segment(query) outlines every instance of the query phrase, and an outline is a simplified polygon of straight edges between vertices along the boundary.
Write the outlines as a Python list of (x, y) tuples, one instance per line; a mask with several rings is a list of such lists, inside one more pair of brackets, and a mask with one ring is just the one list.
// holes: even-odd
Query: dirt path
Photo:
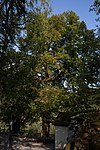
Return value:
[[(44, 143), (43, 142), (42, 143), (43, 139), (34, 138), (20, 137), (17, 137), (13, 138), (12, 146), (13, 150), (52, 150), (56, 149), (53, 147), (55, 147), (54, 145), (54, 141), (49, 142), (51, 141), (49, 140), (48, 142)], [(0, 150), (5, 150), (3, 149), (7, 150), (9, 149), (9, 145), (7, 141), (8, 141), (8, 140), (7, 136), (0, 135)]]
[(31, 139), (27, 138), (20, 138), (16, 140), (15, 140), (13, 144), (13, 149), (16, 150), (54, 150), (54, 143), (50, 143), (44, 144), (41, 142), (36, 142), (34, 139), (30, 138)]

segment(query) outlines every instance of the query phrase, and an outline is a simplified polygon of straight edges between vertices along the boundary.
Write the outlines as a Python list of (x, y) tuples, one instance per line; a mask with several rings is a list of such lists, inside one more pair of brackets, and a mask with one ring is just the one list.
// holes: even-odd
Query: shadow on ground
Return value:
[[(12, 148), (12, 150), (53, 150), (55, 149), (54, 140), (50, 140), (52, 141), (48, 140), (46, 141), (40, 138), (37, 138), (33, 137), (35, 138), (20, 137), (13, 137)], [(0, 150), (9, 150), (9, 146), (8, 137), (7, 135), (0, 135)]]
[(13, 142), (13, 150), (54, 150), (54, 142), (47, 143), (39, 142), (33, 138), (16, 138)]

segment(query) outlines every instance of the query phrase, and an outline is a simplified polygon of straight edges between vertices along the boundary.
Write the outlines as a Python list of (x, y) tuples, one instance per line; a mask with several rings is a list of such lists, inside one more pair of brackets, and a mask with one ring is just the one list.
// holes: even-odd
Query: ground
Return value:
[[(43, 142), (34, 138), (19, 137), (18, 138), (14, 138), (12, 146), (13, 150), (54, 150), (55, 149), (54, 146), (54, 141), (50, 142), (52, 141), (45, 141)], [(8, 140), (4, 140), (4, 139), (1, 135), (0, 138), (0, 150), (9, 150), (9, 146), (6, 145), (9, 145), (5, 143), (8, 143), (6, 141)]]
[(18, 138), (18, 139), (14, 141), (14, 145), (13, 146), (14, 150), (54, 150), (54, 143), (50, 143), (52, 142), (43, 144), (43, 142), (38, 142), (33, 138)]

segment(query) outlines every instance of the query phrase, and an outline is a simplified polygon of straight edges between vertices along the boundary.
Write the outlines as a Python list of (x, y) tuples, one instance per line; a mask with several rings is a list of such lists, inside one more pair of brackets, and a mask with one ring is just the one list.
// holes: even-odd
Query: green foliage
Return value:
[[(94, 89), (99, 90), (99, 50), (99, 39), (95, 35), (94, 30), (88, 30), (85, 23), (79, 21), (79, 17), (73, 12), (71, 11), (58, 15), (49, 16), (47, 11), (37, 11), (34, 13), (32, 12), (28, 13), (29, 21), (25, 25), (25, 35), (20, 35), (18, 42), (19, 47), (19, 51), (16, 52), (14, 49), (9, 49), (6, 53), (2, 71), (3, 76), (1, 82), (2, 80), (2, 92), (1, 111), (0, 113), (2, 121), (8, 123), (12, 120), (14, 124), (19, 121), (20, 127), (28, 121), (34, 122), (34, 121), (41, 117), (47, 123), (53, 122), (58, 115), (62, 112), (64, 112), (69, 115), (70, 120), (74, 119), (81, 123), (88, 121), (90, 116), (94, 116), (94, 110), (97, 111), (97, 100), (96, 96), (99, 97), (99, 94), (96, 94)], [(16, 35), (14, 32), (14, 36)]]
[(30, 69), (30, 64), (28, 63), (29, 57), (27, 59), (22, 53), (13, 51), (6, 55), (10, 58), (7, 64), (7, 66), (5, 70), (5, 74), (4, 78), (2, 78), (3, 85), (2, 86), (2, 93), (3, 97), (2, 97), (0, 114), (1, 120), (2, 121), (9, 125), (10, 121), (15, 122), (18, 120), (19, 120), (20, 127), (21, 126), (23, 126), (27, 120), (28, 121), (29, 121), (32, 113), (31, 106), (31, 104), (34, 100), (36, 96), (37, 91), (36, 88), (33, 87), (33, 83), (34, 81), (31, 68)]
[[(34, 89), (33, 83), (34, 85), (34, 79), (33, 75), (34, 75), (32, 67), (34, 63), (33, 59), (34, 58), (27, 55), (23, 52), (19, 52), (17, 47), (18, 45), (17, 41), (24, 29), (26, 22), (28, 22), (28, 13), (36, 10), (35, 8), (36, 4), (35, 1), (24, 1), (26, 0), (20, 1), (16, 0), (14, 1), (6, 0), (8, 1), (1, 0), (0, 3), (0, 55), (0, 109), (0, 119), (8, 125), (9, 125), (11, 121), (13, 122), (13, 126), (19, 123), (19, 128), (26, 123), (26, 119), (28, 121), (30, 120), (30, 116), (32, 116), (31, 105), (31, 104), (34, 100), (37, 92), (36, 87)], [(45, 2), (47, 6), (47, 1), (41, 0), (43, 1), (40, 0), (39, 4), (42, 5), (40, 9), (42, 6), (45, 7), (46, 9)], [(30, 8), (33, 4), (33, 10)], [(33, 119), (34, 121), (34, 117), (32, 117)]]
[(38, 85), (38, 97), (33, 105), (33, 109), (39, 113), (41, 117), (45, 117), (48, 119), (52, 120), (58, 113), (63, 111), (69, 113), (73, 119), (84, 118), (81, 120), (88, 120), (90, 114), (97, 106), (95, 101), (91, 100), (90, 91), (94, 88), (98, 89), (99, 83), (99, 53), (98, 48), (99, 50), (99, 39), (95, 35), (94, 30), (88, 30), (85, 23), (79, 21), (79, 17), (73, 12), (67, 12), (60, 15), (55, 15), (48, 17), (46, 13), (34, 14), (30, 14), (31, 21), (27, 24), (26, 28), (27, 34), (25, 38), (20, 39), (21, 50), (26, 52), (31, 55), (36, 59), (35, 72), (35, 77), (37, 81)]
[(94, 0), (94, 1), (90, 8), (90, 11), (94, 11), (97, 16), (96, 20), (97, 22), (96, 26), (97, 28), (97, 33), (100, 38), (100, 23), (99, 25), (100, 19), (100, 0)]
[(98, 16), (100, 13), (100, 0), (94, 0), (94, 2), (90, 9), (90, 10), (95, 11), (95, 12)]

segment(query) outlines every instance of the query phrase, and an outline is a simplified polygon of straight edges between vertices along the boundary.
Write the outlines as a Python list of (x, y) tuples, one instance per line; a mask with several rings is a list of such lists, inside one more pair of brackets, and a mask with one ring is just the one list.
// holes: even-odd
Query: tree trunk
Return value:
[(47, 125), (47, 137), (51, 136), (50, 135), (50, 122), (48, 122)]
[(95, 146), (92, 140), (90, 138), (89, 142), (89, 146), (88, 150), (95, 150)]
[(75, 141), (71, 142), (71, 145), (70, 150), (74, 150), (75, 142), (73, 142)]
[(50, 133), (50, 123), (48, 121), (48, 123), (44, 121), (42, 121), (42, 136), (45, 138), (49, 137)]
[(20, 131), (20, 126), (21, 128), (20, 121), (19, 119), (15, 119), (13, 122), (12, 127), (12, 133), (18, 135), (18, 134)]

